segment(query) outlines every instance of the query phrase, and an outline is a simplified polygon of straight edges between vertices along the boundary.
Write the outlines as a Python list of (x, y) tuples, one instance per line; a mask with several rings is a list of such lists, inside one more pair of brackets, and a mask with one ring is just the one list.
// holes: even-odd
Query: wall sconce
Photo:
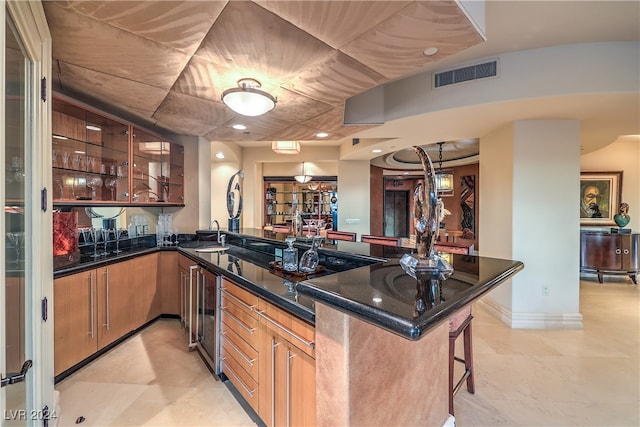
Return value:
[(249, 116), (258, 116), (266, 113), (274, 109), (277, 101), (272, 95), (264, 91), (260, 90), (261, 84), (257, 80), (249, 78), (238, 80), (238, 87), (225, 90), (222, 95), (222, 102), (235, 112), (242, 115)]
[(448, 173), (444, 173), (442, 169), (442, 147), (445, 142), (438, 142), (439, 148), (439, 166), (438, 170), (436, 174), (436, 186), (439, 196), (452, 196), (454, 189), (454, 179), (453, 174)]
[(272, 141), (272, 150), (279, 154), (300, 154), (300, 143), (297, 141)]
[(301, 183), (305, 183), (309, 182), (312, 178), (312, 176), (308, 175), (305, 174), (304, 163), (303, 161), (302, 163), (302, 173), (303, 174), (294, 176), (294, 178), (297, 182)]

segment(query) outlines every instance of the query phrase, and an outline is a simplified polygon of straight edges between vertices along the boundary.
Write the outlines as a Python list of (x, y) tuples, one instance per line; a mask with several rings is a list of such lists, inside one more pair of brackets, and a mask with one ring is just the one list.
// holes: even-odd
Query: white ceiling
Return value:
[[(114, 112), (127, 114), (166, 131), (204, 136), (215, 141), (231, 141), (245, 147), (267, 146), (272, 139), (301, 139), (303, 144), (326, 145), (350, 144), (353, 137), (403, 141), (424, 131), (425, 123), (437, 130), (447, 112), (397, 120), (378, 127), (342, 127), (343, 100), (375, 86), (420, 73), (433, 71), (508, 52), (575, 43), (613, 41), (640, 41), (640, 1), (486, 1), (486, 42), (479, 41), (449, 2), (399, 2), (269, 2), (179, 2), (176, 10), (167, 11), (174, 2), (48, 2), (44, 3), (53, 37), (53, 54), (58, 66), (57, 89)], [(629, 114), (628, 102), (637, 102), (637, 97), (622, 103), (613, 95), (588, 98), (572, 96), (559, 97), (552, 102), (537, 100), (505, 103), (456, 111), (466, 138), (477, 138), (512, 120), (555, 114), (561, 117), (568, 112), (582, 122), (582, 127), (596, 132), (609, 122), (640, 132), (637, 114)], [(236, 118), (219, 101), (219, 93), (240, 77), (235, 68), (251, 69), (254, 58), (263, 57), (266, 50), (273, 54), (260, 62), (254, 75), (277, 94), (280, 102), (274, 111), (253, 122), (254, 133), (239, 135), (228, 130)], [(440, 5), (455, 22), (456, 37), (447, 40), (450, 47), (435, 60), (413, 58), (408, 66), (402, 48), (416, 33), (423, 37), (412, 47), (435, 45), (450, 28), (437, 19)], [(305, 137), (314, 130), (327, 130), (333, 135), (327, 140)], [(280, 43), (301, 49), (292, 57)], [(255, 49), (256, 38), (268, 36), (257, 53)], [(360, 76), (358, 85), (349, 85), (351, 72)], [(432, 26), (439, 21), (436, 32), (414, 30)], [(212, 65), (218, 78), (204, 77)], [(258, 22), (259, 32), (250, 25)], [(583, 147), (588, 153), (596, 146)], [(360, 157), (374, 156), (363, 151)], [(305, 61), (316, 66), (305, 68)], [(385, 18), (393, 22), (385, 27)], [(391, 43), (398, 34), (401, 38)]]

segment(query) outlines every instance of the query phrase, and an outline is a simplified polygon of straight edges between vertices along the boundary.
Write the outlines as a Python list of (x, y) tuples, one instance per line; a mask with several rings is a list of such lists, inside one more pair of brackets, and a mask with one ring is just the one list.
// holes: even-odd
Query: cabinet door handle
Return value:
[[(200, 267), (197, 265), (193, 265), (189, 267), (189, 309), (188, 313), (189, 325), (189, 348), (193, 347), (197, 344), (193, 340), (193, 286), (193, 271)], [(197, 288), (199, 280), (199, 275), (197, 275), (196, 282), (196, 299), (197, 297)], [(196, 325), (196, 329), (195, 333), (197, 334), (197, 322)], [(197, 305), (198, 300), (195, 304)]]
[(93, 271), (91, 271), (90, 274), (90, 283), (89, 281), (90, 287), (90, 331), (89, 333), (92, 338), (94, 337), (94, 284), (94, 280)]
[(629, 249), (624, 249), (623, 252), (626, 256), (627, 255), (630, 253)]
[(229, 297), (250, 311), (255, 311), (255, 306), (251, 306), (227, 291), (226, 289), (222, 289), (222, 293)]
[(275, 366), (275, 358), (276, 348), (280, 343), (276, 342), (274, 336), (271, 339), (271, 426), (275, 426)]
[[(242, 352), (231, 340), (227, 339), (226, 341), (251, 367), (254, 363), (256, 359), (251, 359)], [(225, 336), (228, 334), (224, 333), (221, 335)]]
[(224, 312), (225, 316), (227, 316), (241, 327), (248, 333), (252, 335), (254, 333), (255, 329), (256, 328), (251, 328), (246, 325), (239, 319), (227, 311), (226, 307), (221, 307), (221, 308)]
[[(225, 364), (225, 368), (227, 368), (223, 371), (226, 373), (230, 373), (242, 387), (250, 396), (251, 397), (253, 397), (255, 392), (255, 388), (254, 390), (249, 389), (239, 377), (232, 369), (228, 364)], [(223, 362), (226, 360), (223, 356), (222, 360)]]
[(108, 266), (105, 271), (106, 279), (106, 323), (105, 325), (107, 330), (110, 330), (110, 313), (109, 292), (110, 294), (109, 287), (109, 271)]
[(291, 395), (290, 391), (291, 369), (291, 360), (294, 356), (291, 353), (290, 349), (287, 349), (286, 354), (286, 417), (287, 417), (286, 421), (286, 425), (289, 426), (291, 425), (290, 420), (290, 403)]
[(261, 311), (256, 311), (257, 314), (274, 326), (285, 332), (289, 334), (305, 345), (313, 349), (315, 345), (314, 346), (314, 342), (307, 341), (289, 329), (282, 326), (267, 316)]
[(621, 250), (619, 248), (615, 250), (615, 254), (621, 254)]

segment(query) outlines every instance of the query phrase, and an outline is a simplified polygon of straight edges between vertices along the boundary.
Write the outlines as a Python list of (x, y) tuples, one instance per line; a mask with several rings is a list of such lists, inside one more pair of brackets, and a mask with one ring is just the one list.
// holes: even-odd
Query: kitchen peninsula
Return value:
[[(266, 424), (367, 425), (444, 425), (448, 418), (448, 318), (523, 268), (521, 262), (453, 254), (451, 261), (456, 273), (442, 284), (441, 294), (435, 298), (417, 295), (415, 280), (404, 274), (396, 259), (370, 256), (380, 248), (366, 243), (342, 242), (319, 249), (323, 272), (300, 282), (274, 273), (269, 264), (279, 249), (285, 247), (283, 235), (261, 230), (242, 230), (236, 233), (226, 232), (226, 250), (208, 252), (196, 251), (203, 246), (216, 246), (216, 242), (199, 240), (183, 243), (177, 250), (179, 254), (213, 275), (221, 276), (222, 327), (233, 318), (253, 327), (222, 334), (220, 376), (228, 378)], [(95, 261), (55, 272), (57, 278), (99, 267)], [(255, 352), (245, 369), (226, 353), (237, 350), (239, 354)], [(274, 377), (282, 367), (291, 377), (281, 392)], [(175, 252), (176, 248), (150, 248), (141, 250), (140, 255)], [(416, 314), (415, 297), (427, 298), (427, 310)], [(119, 262), (115, 258), (96, 262), (100, 264)], [(281, 349), (286, 350), (286, 358), (277, 359)], [(306, 244), (299, 243), (299, 251), (306, 250)], [(270, 380), (271, 386), (265, 388), (264, 379)], [(284, 341), (273, 341), (285, 335)]]

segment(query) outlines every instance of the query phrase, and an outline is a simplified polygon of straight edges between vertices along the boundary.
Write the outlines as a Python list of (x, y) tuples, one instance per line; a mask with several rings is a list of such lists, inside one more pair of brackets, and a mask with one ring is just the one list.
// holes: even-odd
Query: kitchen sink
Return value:
[(229, 247), (225, 246), (210, 246), (206, 247), (200, 247), (195, 249), (196, 252), (202, 252), (207, 253), (216, 252), (220, 252), (225, 251), (229, 249)]

